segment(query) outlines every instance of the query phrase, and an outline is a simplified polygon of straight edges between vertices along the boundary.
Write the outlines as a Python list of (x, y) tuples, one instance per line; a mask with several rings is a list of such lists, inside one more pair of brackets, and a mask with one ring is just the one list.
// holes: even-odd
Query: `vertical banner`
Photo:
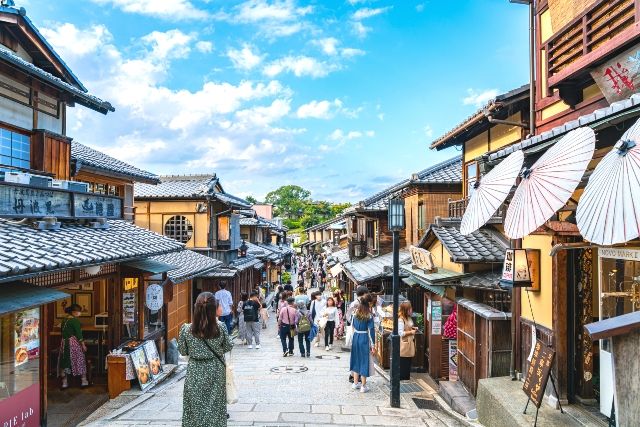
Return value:
[(458, 381), (457, 364), (457, 340), (449, 340), (449, 355), (448, 359), (449, 363), (449, 381)]
[(431, 306), (431, 335), (441, 335), (442, 331), (442, 301), (432, 301)]

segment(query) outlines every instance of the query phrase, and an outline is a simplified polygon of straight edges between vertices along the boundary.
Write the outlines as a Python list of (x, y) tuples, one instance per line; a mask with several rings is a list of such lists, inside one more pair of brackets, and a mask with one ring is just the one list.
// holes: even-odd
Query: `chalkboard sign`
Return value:
[(555, 351), (549, 347), (537, 341), (535, 345), (533, 353), (523, 386), (523, 390), (538, 409), (541, 404), (550, 374), (552, 365), (555, 355)]

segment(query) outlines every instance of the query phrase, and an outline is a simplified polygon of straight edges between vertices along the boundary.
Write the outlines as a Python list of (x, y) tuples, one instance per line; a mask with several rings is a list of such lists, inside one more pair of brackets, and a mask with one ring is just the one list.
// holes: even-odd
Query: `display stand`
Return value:
[[(561, 413), (565, 414), (564, 413), (562, 406), (560, 402), (560, 397), (558, 393), (553, 375), (550, 372), (549, 377), (551, 381), (552, 387), (556, 396), (558, 400), (558, 403)], [(534, 423), (534, 427), (538, 426), (537, 425), (537, 422), (539, 409), (539, 405), (536, 405), (536, 411)], [(529, 396), (528, 399), (524, 409), (523, 414), (526, 414), (529, 402), (532, 400)]]

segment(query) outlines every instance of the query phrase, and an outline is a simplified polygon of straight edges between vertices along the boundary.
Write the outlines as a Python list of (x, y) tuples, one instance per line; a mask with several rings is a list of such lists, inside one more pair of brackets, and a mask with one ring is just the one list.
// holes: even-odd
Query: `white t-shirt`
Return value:
[(337, 317), (337, 308), (334, 306), (329, 307), (329, 306), (324, 309), (323, 314), (327, 314), (327, 321), (331, 321), (335, 322)]

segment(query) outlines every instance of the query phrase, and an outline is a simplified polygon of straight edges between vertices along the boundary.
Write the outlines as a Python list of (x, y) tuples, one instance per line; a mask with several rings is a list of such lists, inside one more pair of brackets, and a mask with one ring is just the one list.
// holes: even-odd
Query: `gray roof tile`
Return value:
[(76, 171), (83, 169), (92, 169), (101, 172), (106, 172), (110, 175), (123, 176), (139, 182), (154, 184), (159, 182), (159, 178), (154, 174), (135, 167), (92, 148), (74, 141), (71, 142), (71, 159), (76, 162), (75, 167)]
[(198, 277), (202, 276), (207, 273), (222, 265), (221, 261), (195, 252), (190, 250), (181, 250), (183, 251), (174, 252), (151, 257), (151, 259), (178, 267), (167, 272), (167, 276), (172, 282), (177, 284)]
[(490, 228), (481, 229), (466, 236), (462, 235), (457, 227), (432, 225), (429, 231), (422, 240), (426, 241), (431, 233), (442, 243), (454, 262), (461, 263), (498, 263), (504, 261), (504, 255), (508, 245), (505, 239), (496, 231)]
[[(362, 284), (368, 281), (376, 279), (384, 275), (384, 266), (393, 266), (393, 253), (389, 253), (376, 257), (353, 260), (343, 263), (343, 267), (358, 284)], [(411, 258), (409, 252), (403, 248), (400, 252), (400, 264), (410, 263)]]
[(0, 218), (0, 247), (11, 248), (3, 252), (6, 258), (0, 262), (0, 281), (13, 280), (15, 276), (32, 275), (38, 272), (55, 271), (71, 267), (79, 267), (109, 262), (143, 258), (183, 249), (182, 243), (139, 227), (122, 220), (110, 220), (108, 229), (96, 229), (74, 223), (63, 223), (58, 231), (45, 231), (37, 230), (27, 225), (19, 225)]

